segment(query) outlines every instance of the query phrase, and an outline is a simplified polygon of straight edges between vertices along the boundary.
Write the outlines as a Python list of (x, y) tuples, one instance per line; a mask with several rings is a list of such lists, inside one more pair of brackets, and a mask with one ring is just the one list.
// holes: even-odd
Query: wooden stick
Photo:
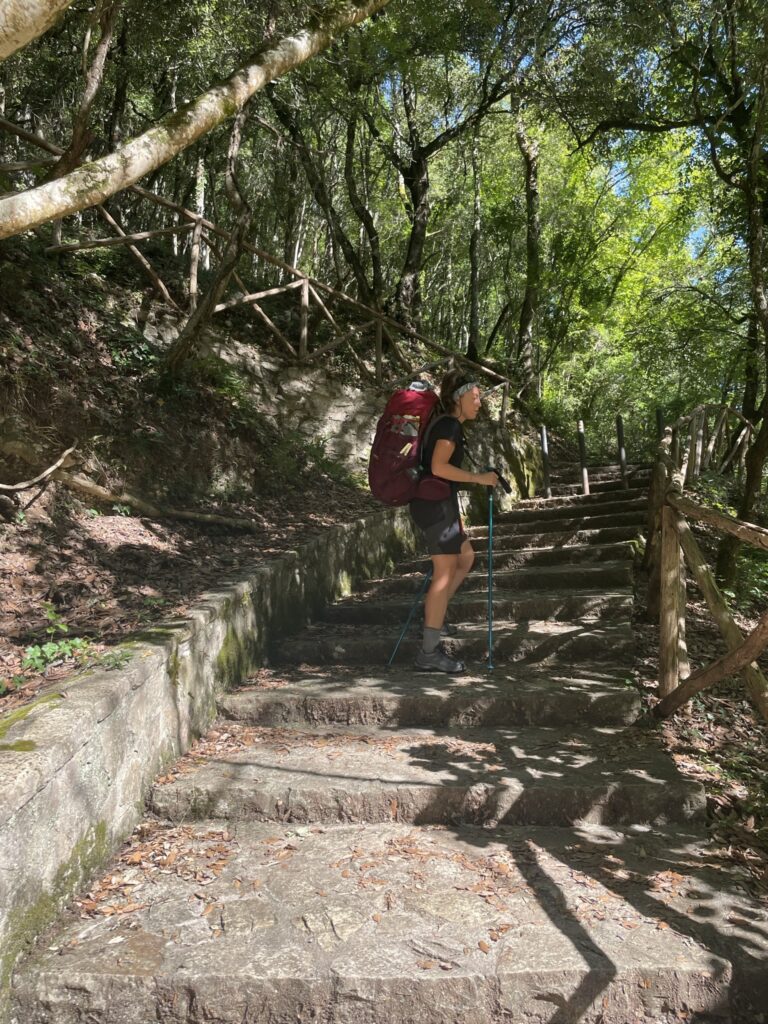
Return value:
[[(156, 290), (166, 303), (179, 311), (179, 307), (171, 296), (166, 286), (144, 254), (132, 244), (128, 244), (127, 247), (130, 254), (151, 280)], [(127, 235), (121, 226), (103, 205), (98, 205), (96, 209), (98, 214), (121, 238), (126, 239)]]
[(296, 351), (291, 343), (256, 302), (250, 302), (249, 307), (265, 324), (274, 335), (283, 345), (293, 358), (298, 358)]
[(375, 375), (377, 384), (381, 385), (383, 382), (383, 326), (381, 320), (377, 318), (375, 322)]
[[(30, 489), (50, 476), (61, 467), (67, 458), (75, 449), (76, 444), (69, 448), (58, 458), (56, 462), (33, 478), (29, 480), (13, 485), (0, 484), (0, 490), (7, 492), (15, 492)], [(9, 451), (9, 454), (19, 455), (19, 451)]]
[(738, 453), (745, 437), (751, 431), (751, 425), (742, 425), (731, 448), (729, 453), (721, 464), (719, 472), (723, 473)]
[(707, 666), (694, 673), (655, 707), (653, 712), (656, 717), (663, 718), (672, 714), (697, 693), (716, 684), (724, 678), (741, 672), (756, 660), (768, 645), (768, 612), (764, 612), (752, 633), (739, 645)]
[(660, 640), (659, 657), (659, 695), (664, 698), (677, 687), (679, 679), (679, 597), (681, 581), (680, 566), (680, 548), (676, 525), (677, 513), (667, 505), (662, 508), (661, 525), (662, 529), (661, 550)]
[(165, 228), (125, 235), (115, 238), (104, 238), (57, 246), (47, 247), (44, 251), (49, 254), (64, 252), (70, 252), (101, 247), (111, 247), (117, 245), (127, 244), (155, 237), (184, 232), (193, 229), (193, 223), (184, 223)]
[(315, 361), (319, 358), (348, 341), (352, 337), (357, 336), (378, 321), (371, 321), (367, 323), (354, 328), (342, 335), (335, 338), (330, 342), (321, 348), (316, 350), (309, 354), (306, 361), (310, 363)]
[[(694, 445), (693, 466), (693, 479), (696, 480), (700, 476), (701, 468), (704, 432), (706, 412), (703, 408), (692, 425), (692, 441)], [(695, 441), (694, 438), (694, 429), (695, 431)]]
[(17, 161), (0, 164), (0, 173), (8, 173), (27, 170), (31, 170), (42, 166), (46, 166), (56, 164), (58, 160), (52, 157), (29, 161)]
[(190, 312), (194, 312), (197, 306), (198, 298), (198, 274), (200, 254), (200, 247), (202, 232), (202, 223), (199, 218), (194, 225), (190, 249), (189, 303)]
[(307, 279), (305, 279), (308, 291), (312, 296), (314, 301), (316, 302), (325, 318), (336, 330), (340, 329), (336, 321), (321, 299), (317, 292)]
[(301, 281), (297, 281), (282, 286), (278, 286), (263, 290), (258, 292), (245, 294), (234, 299), (223, 302), (217, 305), (214, 311), (217, 313), (229, 309), (234, 308), (239, 305), (248, 304), (273, 295), (284, 293), (303, 286)]
[(763, 528), (701, 505), (684, 496), (674, 489), (669, 491), (666, 497), (667, 502), (679, 512), (698, 521), (707, 523), (727, 533), (734, 535), (742, 541), (764, 550), (768, 550), (768, 529)]
[(582, 494), (589, 496), (590, 492), (587, 463), (585, 437), (583, 420), (579, 420), (577, 424), (578, 438), (579, 455), (582, 483)]
[(301, 287), (300, 304), (300, 329), (299, 352), (299, 360), (302, 361), (306, 360), (308, 349), (308, 328), (309, 306), (309, 291), (310, 287), (308, 279), (304, 278), (300, 283)]
[(702, 460), (702, 469), (704, 472), (708, 468), (727, 417), (728, 411), (726, 407), (720, 408), (720, 410), (711, 435), (708, 442), (705, 453)]
[[(678, 522), (678, 532), (686, 559), (714, 619), (729, 650), (734, 650), (742, 645), (743, 637), (730, 612), (687, 522), (681, 517)], [(768, 721), (768, 681), (756, 664), (746, 665), (742, 671), (750, 696), (764, 718)]]

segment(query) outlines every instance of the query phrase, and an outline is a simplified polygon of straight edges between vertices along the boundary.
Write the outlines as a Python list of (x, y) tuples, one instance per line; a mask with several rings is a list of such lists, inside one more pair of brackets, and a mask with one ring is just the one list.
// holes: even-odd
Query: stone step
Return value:
[(252, 684), (218, 696), (218, 711), (226, 718), (254, 725), (278, 726), (295, 724), (388, 726), (471, 727), (502, 725), (568, 725), (578, 722), (594, 726), (628, 724), (636, 719), (641, 709), (640, 695), (621, 667), (604, 666), (602, 671), (565, 674), (554, 669), (545, 672), (526, 666), (513, 666), (449, 677), (438, 673), (416, 673), (404, 667), (363, 673), (340, 667), (312, 674), (298, 671), (284, 674), (277, 684), (273, 676), (262, 685)]
[(550, 507), (583, 506), (597, 505), (605, 503), (612, 503), (618, 500), (630, 501), (643, 498), (647, 501), (648, 495), (647, 487), (638, 487), (629, 489), (619, 496), (612, 492), (600, 492), (587, 495), (578, 494), (574, 495), (555, 496), (548, 498), (541, 495), (527, 499), (522, 499), (515, 504), (514, 509), (541, 508), (545, 509)]
[[(564, 528), (560, 521), (555, 530), (541, 530), (534, 532), (516, 530), (514, 533), (506, 533), (499, 537), (498, 531), (494, 527), (494, 548), (501, 551), (537, 548), (548, 549), (585, 545), (597, 545), (628, 540), (632, 541), (641, 537), (644, 531), (644, 525), (634, 524), (615, 526), (601, 526), (597, 528)], [(475, 542), (487, 541), (488, 531), (484, 526), (471, 529), (471, 534)], [(477, 542), (474, 546), (477, 551), (482, 550)]]
[[(614, 493), (623, 491), (623, 485), (620, 479), (595, 479), (589, 478), (590, 495), (600, 493)], [(553, 497), (583, 494), (580, 476), (576, 482), (552, 483), (551, 488)], [(632, 481), (636, 486), (641, 483), (647, 487), (650, 477), (635, 477)]]
[(617, 825), (680, 822), (704, 818), (704, 787), (679, 775), (673, 761), (643, 731), (605, 728), (569, 730), (526, 727), (385, 730), (372, 727), (239, 727), (245, 747), (212, 758), (152, 790), (149, 807), (155, 814), (176, 822), (213, 818), (327, 823), (400, 821), (418, 824), (569, 825), (579, 822)]
[[(537, 547), (514, 549), (501, 549), (494, 547), (494, 567), (507, 568), (537, 565), (573, 565), (628, 561), (633, 560), (637, 549), (636, 542), (628, 541), (619, 541), (605, 544), (585, 544), (562, 547)], [(415, 573), (422, 575), (431, 566), (427, 556), (398, 564), (397, 571), (404, 574)], [(486, 548), (480, 547), (476, 552), (475, 567), (485, 566), (487, 558)], [(372, 589), (372, 580), (361, 585), (362, 589)]]
[[(548, 526), (554, 528), (551, 532), (575, 531), (606, 528), (633, 527), (639, 532), (644, 530), (646, 525), (646, 512), (639, 509), (619, 514), (601, 514), (597, 511), (588, 511), (581, 515), (572, 515), (567, 517), (521, 522), (508, 523), (494, 519), (494, 537), (503, 538), (531, 533), (538, 534), (545, 531)], [(482, 538), (488, 535), (487, 525), (469, 527), (467, 531), (471, 538)]]
[[(581, 565), (551, 565), (506, 568), (499, 565), (494, 557), (493, 588), (500, 594), (505, 591), (556, 590), (563, 592), (575, 589), (600, 588), (611, 590), (631, 585), (633, 580), (632, 565), (626, 561)], [(366, 581), (361, 588), (360, 594), (370, 594), (373, 600), (377, 600), (386, 595), (409, 595), (415, 597), (423, 583), (423, 572)], [(487, 571), (472, 571), (465, 579), (461, 586), (461, 593), (466, 594), (481, 590), (487, 591)], [(487, 556), (482, 560), (487, 563)]]
[[(561, 480), (565, 478), (575, 479), (581, 476), (581, 466), (579, 461), (567, 462), (558, 461), (551, 466), (550, 475), (551, 480)], [(613, 464), (588, 464), (587, 468), (590, 476), (607, 476), (619, 479), (622, 470), (619, 463)], [(633, 476), (641, 472), (651, 472), (652, 466), (647, 463), (628, 463), (626, 468), (628, 475)]]
[[(624, 658), (631, 663), (634, 636), (628, 622), (632, 606), (626, 601), (623, 621), (615, 624), (596, 622), (578, 624), (552, 621), (495, 621), (493, 631), (494, 659), (500, 667), (512, 663), (529, 666), (554, 665), (563, 667), (588, 666), (591, 674), (596, 664)], [(377, 623), (363, 627), (341, 624), (315, 623), (296, 636), (282, 639), (273, 654), (273, 662), (281, 665), (362, 666), (365, 673), (388, 662), (403, 623), (386, 627)], [(458, 637), (443, 639), (443, 647), (452, 654), (471, 663), (485, 660), (487, 656), (488, 632), (486, 622), (461, 623)], [(421, 643), (421, 613), (418, 609), (409, 631), (398, 650), (396, 662), (397, 666), (411, 666)], [(452, 601), (451, 614), (455, 612)]]
[[(576, 828), (432, 829), (393, 824), (307, 828), (271, 824), (212, 822), (175, 827), (157, 822), (135, 837), (106, 871), (109, 885), (130, 887), (130, 897), (116, 893), (107, 903), (115, 913), (69, 914), (14, 976), (12, 1019), (25, 1024), (149, 1024), (256, 1024), (512, 1024), (680, 1024), (681, 1020), (759, 1022), (768, 1002), (768, 924), (764, 908), (744, 895), (741, 878), (728, 864), (716, 865), (701, 835), (583, 826)], [(164, 867), (156, 851), (164, 845), (177, 859)]]
[[(631, 589), (585, 589), (562, 592), (533, 590), (520, 594), (495, 588), (493, 594), (494, 619), (531, 620), (553, 619), (557, 621), (571, 621), (589, 619), (612, 620), (630, 617), (632, 605)], [(325, 622), (364, 625), (405, 623), (415, 596), (375, 599), (354, 595), (325, 609), (321, 616)], [(456, 623), (473, 622), (486, 619), (488, 611), (488, 592), (484, 589), (466, 593), (459, 591), (450, 602), (451, 616)]]
[(613, 501), (569, 503), (562, 505), (553, 503), (538, 507), (522, 508), (517, 506), (513, 509), (495, 516), (495, 523), (501, 525), (527, 523), (533, 522), (548, 523), (553, 520), (572, 519), (578, 516), (601, 517), (610, 517), (633, 513), (647, 517), (648, 503), (646, 496), (633, 499), (621, 499)]

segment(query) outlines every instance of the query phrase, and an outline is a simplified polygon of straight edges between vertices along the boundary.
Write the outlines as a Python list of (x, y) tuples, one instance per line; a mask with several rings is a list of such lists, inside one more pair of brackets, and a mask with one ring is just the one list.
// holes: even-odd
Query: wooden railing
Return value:
[[(616, 429), (616, 441), (617, 463), (620, 469), (620, 476), (623, 489), (629, 489), (630, 483), (630, 475), (628, 471), (625, 442), (623, 418), (618, 414), (615, 421)], [(583, 420), (577, 420), (577, 434), (579, 455), (581, 494), (590, 495), (589, 469), (587, 461), (587, 453), (585, 427)], [(551, 469), (548, 432), (546, 425), (542, 424), (539, 430), (539, 437), (542, 454), (543, 489), (544, 497), (552, 498), (551, 479)]]
[[(742, 463), (753, 427), (737, 410), (703, 404), (665, 428), (658, 450), (649, 497), (649, 536), (645, 559), (650, 572), (648, 595), (649, 614), (658, 614), (660, 634), (658, 695), (661, 699), (654, 712), (660, 717), (670, 715), (700, 691), (737, 672), (743, 674), (750, 697), (762, 715), (768, 721), (768, 682), (755, 661), (768, 644), (768, 611), (761, 616), (754, 631), (744, 639), (687, 520), (704, 523), (756, 547), (768, 550), (768, 530), (705, 506), (685, 495), (683, 491), (705, 471), (725, 472)], [(686, 563), (728, 648), (727, 654), (691, 675), (685, 638), (686, 602), (684, 567)]]
[[(500, 418), (504, 423), (514, 394), (511, 381), (485, 363), (473, 361), (394, 319), (382, 310), (370, 306), (306, 274), (255, 245), (244, 243), (241, 249), (254, 257), (254, 267), (277, 268), (281, 279), (278, 284), (263, 282), (249, 287), (236, 271), (231, 277), (237, 290), (214, 308), (216, 315), (240, 306), (248, 309), (278, 342), (286, 359), (303, 364), (317, 363), (342, 347), (364, 381), (389, 388), (397, 373), (409, 376), (423, 369), (425, 351), (439, 356), (433, 367), (451, 358), (496, 383), (503, 391)], [(172, 222), (150, 230), (127, 234), (102, 205), (95, 210), (114, 235), (48, 247), (48, 253), (66, 253), (90, 248), (124, 246), (141, 267), (162, 300), (181, 312), (180, 306), (146, 255), (139, 250), (138, 243), (163, 236), (175, 239), (189, 233), (189, 264), (186, 302), (191, 313), (198, 302), (198, 278), (201, 250), (204, 245), (217, 257), (231, 234), (206, 218), (153, 191), (134, 185), (125, 191), (143, 201), (165, 210)], [(298, 338), (278, 326), (264, 307), (265, 299), (296, 293), (298, 306)], [(1, 117), (0, 128), (55, 156), (62, 154), (61, 148)], [(309, 325), (311, 309), (330, 326), (331, 340), (313, 347)], [(345, 307), (344, 324), (331, 308), (333, 303)], [(372, 370), (360, 353), (372, 355)]]

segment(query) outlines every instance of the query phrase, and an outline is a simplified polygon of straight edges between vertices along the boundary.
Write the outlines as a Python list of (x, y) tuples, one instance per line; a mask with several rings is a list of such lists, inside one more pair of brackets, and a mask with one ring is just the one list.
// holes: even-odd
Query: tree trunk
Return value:
[(345, 179), (350, 202), (365, 232), (370, 252), (373, 287), (371, 297), (376, 308), (380, 308), (383, 297), (383, 276), (379, 235), (371, 211), (363, 201), (358, 191), (354, 167), (354, 149), (358, 119), (354, 116), (348, 120), (345, 155)]
[[(761, 332), (768, 371), (768, 293), (766, 289), (765, 274), (764, 204), (768, 190), (764, 182), (763, 150), (768, 112), (768, 69), (764, 65), (761, 70), (760, 87), (755, 102), (754, 130), (752, 135), (743, 190), (747, 216), (747, 235), (751, 294), (756, 322)], [(738, 509), (738, 518), (749, 521), (760, 488), (764, 466), (768, 452), (768, 372), (766, 378), (766, 389), (760, 409), (761, 423), (746, 456), (746, 476), (742, 499)], [(735, 537), (729, 536), (722, 540), (718, 549), (716, 567), (718, 579), (727, 586), (732, 586), (736, 575), (736, 560), (740, 544)]]
[(4, 59), (47, 31), (53, 26), (63, 11), (71, 4), (72, 0), (6, 0), (0, 9), (0, 60)]
[(395, 291), (395, 304), (398, 317), (406, 326), (418, 328), (421, 305), (420, 280), (430, 210), (428, 161), (419, 150), (403, 173), (403, 181), (411, 199), (410, 210), (411, 229), (403, 269)]
[(51, 178), (58, 178), (68, 173), (75, 167), (79, 165), (93, 137), (89, 127), (91, 109), (103, 81), (106, 60), (114, 29), (121, 0), (103, 4), (94, 17), (100, 24), (101, 34), (93, 58), (86, 72), (84, 90), (73, 123), (71, 141), (59, 162), (53, 169)]
[(479, 163), (479, 129), (476, 125), (472, 141), (473, 207), (473, 220), (469, 243), (470, 281), (470, 301), (469, 334), (467, 350), (467, 357), (476, 361), (479, 357), (479, 336), (480, 332), (479, 313), (480, 300), (479, 291), (479, 254), (481, 231), (481, 189)]
[(251, 212), (242, 195), (236, 176), (236, 164), (247, 109), (242, 108), (236, 116), (230, 137), (225, 182), (226, 195), (237, 215), (236, 225), (227, 242), (212, 285), (195, 307), (181, 332), (166, 355), (165, 368), (174, 374), (194, 353), (204, 330), (236, 269), (237, 264), (251, 220)]
[(358, 287), (358, 296), (365, 305), (374, 305), (375, 300), (359, 255), (345, 231), (342, 219), (335, 206), (323, 174), (313, 157), (298, 120), (296, 110), (288, 105), (274, 90), (269, 90), (269, 97), (278, 119), (288, 133), (297, 151), (312, 193), (326, 220), (333, 244), (334, 253), (341, 251), (348, 266), (352, 272)]
[(742, 414), (753, 423), (757, 423), (759, 415), (757, 402), (760, 382), (759, 353), (760, 344), (757, 319), (752, 315), (749, 319), (745, 349), (745, 381), (742, 405)]
[(538, 175), (539, 161), (539, 144), (528, 136), (523, 121), (519, 118), (516, 130), (517, 142), (525, 164), (526, 219), (526, 282), (517, 338), (517, 364), (521, 383), (520, 398), (524, 401), (530, 396), (535, 380), (534, 355), (534, 326), (539, 304), (540, 276), (540, 219), (539, 210), (540, 200)]
[(19, 194), (0, 199), (0, 238), (8, 237), (43, 223), (90, 207), (134, 183), (190, 146), (194, 141), (234, 115), (249, 99), (269, 82), (303, 63), (330, 45), (336, 34), (362, 21), (385, 6), (389, 0), (360, 0), (339, 7), (319, 18), (310, 26), (260, 51), (252, 63), (240, 69), (226, 81), (215, 86), (181, 109), (165, 117), (148, 131), (126, 143), (113, 153), (80, 167), (61, 178)]

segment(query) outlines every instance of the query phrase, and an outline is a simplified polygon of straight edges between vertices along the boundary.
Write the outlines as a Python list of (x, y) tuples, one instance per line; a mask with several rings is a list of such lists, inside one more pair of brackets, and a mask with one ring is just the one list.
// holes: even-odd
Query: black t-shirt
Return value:
[[(426, 474), (431, 474), (431, 464), (436, 442), (441, 439), (449, 440), (455, 444), (454, 450), (448, 462), (457, 468), (461, 468), (463, 460), (465, 443), (462, 425), (456, 417), (443, 415), (427, 428), (429, 432), (422, 454), (422, 466)], [(459, 487), (459, 483), (450, 480), (452, 490), (456, 492)]]

